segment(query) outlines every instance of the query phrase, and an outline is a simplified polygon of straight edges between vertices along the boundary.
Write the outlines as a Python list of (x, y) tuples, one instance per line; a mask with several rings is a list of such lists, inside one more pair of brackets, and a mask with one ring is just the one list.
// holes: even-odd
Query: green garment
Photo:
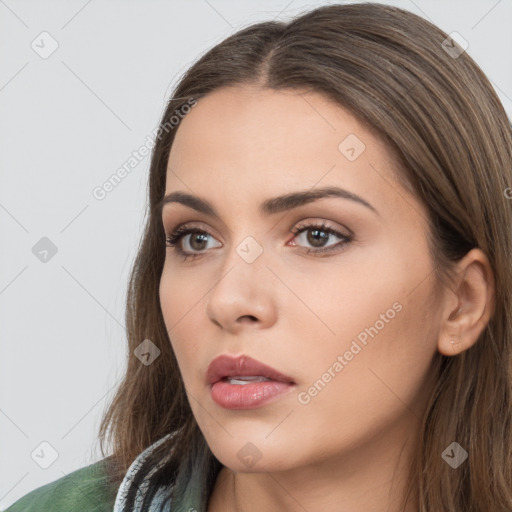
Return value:
[[(114, 504), (117, 512), (124, 509), (126, 495), (143, 463), (156, 447), (174, 434), (169, 433), (145, 449), (132, 463), (120, 484), (115, 485), (109, 482), (106, 469), (109, 457), (73, 472), (68, 475), (36, 489), (25, 495), (8, 508), (5, 512), (114, 512)], [(206, 507), (207, 498), (203, 496), (202, 482), (205, 480), (208, 467), (209, 450), (200, 450), (198, 455), (193, 449), (190, 456), (183, 464), (176, 482), (170, 485), (176, 486), (174, 497), (165, 504), (165, 512), (203, 512)], [(168, 498), (169, 484), (158, 488), (151, 502), (150, 511), (160, 510), (160, 505), (164, 505), (164, 498)], [(147, 491), (147, 479), (149, 475), (145, 475), (145, 482), (138, 487), (133, 512), (140, 512), (142, 500)], [(218, 474), (222, 465), (217, 461), (215, 469)], [(149, 473), (153, 473), (164, 461), (160, 462)]]
[(77, 470), (61, 478), (35, 489), (22, 497), (9, 507), (5, 512), (112, 512), (118, 487), (109, 483), (105, 470), (105, 458), (98, 462)]

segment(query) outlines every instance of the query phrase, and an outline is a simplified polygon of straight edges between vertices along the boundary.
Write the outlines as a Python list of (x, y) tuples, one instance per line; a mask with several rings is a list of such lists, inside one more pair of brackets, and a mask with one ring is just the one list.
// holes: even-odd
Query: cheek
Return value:
[(200, 279), (193, 278), (193, 281), (176, 271), (169, 271), (165, 268), (160, 282), (159, 294), (162, 313), (167, 332), (185, 381), (187, 385), (201, 344), (205, 337), (204, 324), (199, 321), (198, 315), (204, 316), (204, 305), (201, 300), (207, 292), (208, 286), (201, 290)]
[[(436, 352), (435, 310), (432, 300), (433, 288), (431, 279), (426, 279), (431, 270), (427, 257), (396, 254), (379, 247), (380, 259), (369, 258), (346, 264), (351, 271), (341, 268), (333, 274), (332, 267), (315, 273), (315, 279), (309, 278), (301, 287), (301, 296), (308, 305), (310, 314), (297, 304), (298, 314), (294, 315), (294, 353), (307, 380), (301, 384), (301, 391), (305, 391), (317, 381), (322, 391), (314, 401), (332, 400), (332, 405), (342, 397), (350, 402), (350, 407), (360, 408), (362, 404), (382, 403), (384, 395), (395, 399), (392, 389), (405, 400), (414, 400), (414, 395), (428, 371), (432, 359)], [(350, 397), (358, 397), (355, 404)], [(340, 366), (339, 355), (344, 359)]]
[(322, 432), (323, 439), (318, 441), (321, 445), (329, 444), (334, 449), (343, 450), (378, 436), (404, 418), (421, 418), (429, 390), (426, 385), (435, 348), (421, 328), (412, 304), (404, 304), (403, 308), (380, 330), (367, 329), (358, 332), (368, 334), (366, 344), (360, 342), (358, 338), (347, 335), (336, 350), (334, 346), (329, 354), (315, 355), (311, 352), (308, 364), (311, 369), (309, 381), (301, 388), (302, 393), (298, 411), (301, 424), (308, 425), (308, 430)]
[(180, 269), (179, 265), (173, 262), (173, 256), (168, 256), (161, 277), (159, 290), (161, 307), (168, 331), (172, 328), (171, 334), (185, 321), (190, 324), (190, 318), (196, 318), (200, 314), (204, 314), (204, 300), (212, 286), (214, 282), (211, 275), (206, 273), (204, 267), (199, 266), (193, 268)]

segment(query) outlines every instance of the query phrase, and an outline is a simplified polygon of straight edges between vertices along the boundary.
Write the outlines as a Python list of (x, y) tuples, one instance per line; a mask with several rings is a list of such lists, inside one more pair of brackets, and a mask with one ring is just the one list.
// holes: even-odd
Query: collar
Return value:
[[(167, 440), (174, 433), (169, 433), (148, 447), (133, 461), (123, 479), (118, 490), (114, 505), (113, 512), (124, 512), (126, 503), (126, 497), (135, 477), (141, 466), (148, 456), (152, 453), (154, 449)], [(142, 482), (137, 491), (134, 507), (131, 512), (140, 512), (143, 500), (148, 490), (148, 479), (163, 465), (165, 461), (161, 461), (155, 467), (151, 469)], [(171, 502), (165, 503), (165, 508), (161, 508), (163, 504), (163, 495), (164, 491), (168, 491), (168, 487), (159, 488), (152, 501), (148, 512), (156, 512), (157, 510), (163, 512), (171, 512)]]

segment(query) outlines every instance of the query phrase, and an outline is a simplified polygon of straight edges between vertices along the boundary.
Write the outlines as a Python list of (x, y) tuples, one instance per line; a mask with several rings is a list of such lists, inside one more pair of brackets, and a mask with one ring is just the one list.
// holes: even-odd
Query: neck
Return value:
[(308, 466), (281, 471), (268, 471), (256, 473), (235, 472), (225, 466), (219, 473), (208, 507), (208, 512), (258, 512), (262, 510), (270, 512), (302, 512), (316, 510), (327, 512), (352, 512), (356, 510), (371, 510), (375, 512), (414, 512), (418, 510), (415, 488), (405, 510), (401, 508), (403, 497), (406, 491), (407, 478), (418, 437), (410, 435), (416, 430), (406, 427), (374, 437), (372, 441), (333, 458), (320, 460)]

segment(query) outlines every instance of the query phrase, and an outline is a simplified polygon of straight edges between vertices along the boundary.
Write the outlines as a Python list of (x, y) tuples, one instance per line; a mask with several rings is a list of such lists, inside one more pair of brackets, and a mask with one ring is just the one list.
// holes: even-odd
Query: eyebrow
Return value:
[[(291, 193), (265, 200), (260, 206), (260, 212), (267, 215), (275, 214), (302, 206), (321, 199), (331, 197), (335, 197), (350, 200), (363, 205), (378, 215), (380, 215), (376, 209), (369, 203), (359, 196), (349, 191), (338, 187), (331, 186), (312, 190)], [(204, 214), (220, 219), (220, 216), (214, 207), (207, 200), (182, 191), (175, 191), (168, 194), (156, 205), (157, 211), (161, 214), (165, 205), (173, 203), (179, 203)]]

